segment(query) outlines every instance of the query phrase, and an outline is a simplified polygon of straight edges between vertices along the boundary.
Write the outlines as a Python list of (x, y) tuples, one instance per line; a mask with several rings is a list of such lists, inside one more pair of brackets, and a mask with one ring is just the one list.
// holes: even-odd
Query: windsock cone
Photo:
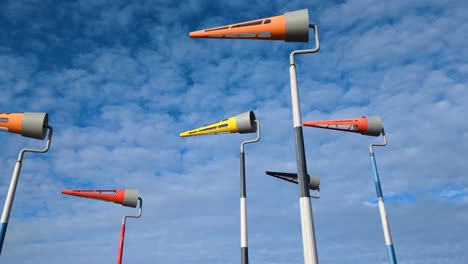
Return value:
[(48, 123), (48, 113), (0, 113), (0, 131), (1, 131), (19, 134), (25, 137), (33, 138), (38, 139), (44, 139), (46, 134)]
[(70, 195), (75, 196), (93, 199), (101, 200), (109, 202), (113, 202), (124, 206), (136, 208), (138, 200), (139, 193), (137, 189), (113, 189), (115, 190), (109, 189), (111, 190), (62, 190), (62, 194)]
[(307, 9), (297, 10), (298, 11), (287, 12), (283, 15), (276, 16), (244, 22), (211, 28), (192, 32), (188, 35), (192, 38), (214, 38), (237, 39), (248, 39), (271, 40), (283, 40), (287, 42), (308, 42), (309, 38), (309, 18)]
[(311, 121), (303, 122), (303, 126), (307, 126), (320, 128), (350, 132), (359, 133), (363, 135), (374, 136), (378, 136), (382, 133), (383, 129), (383, 124), (381, 118), (377, 116), (366, 117), (345, 119), (327, 120), (315, 121)]
[[(275, 172), (271, 171), (266, 171), (266, 174), (280, 179), (298, 184), (298, 177), (296, 173)], [(309, 181), (308, 188), (312, 190), (316, 190), (319, 189), (320, 183), (320, 177), (309, 173), (308, 178), (309, 176)]]
[(239, 134), (247, 133), (251, 133), (256, 132), (257, 127), (255, 122), (256, 118), (253, 111), (249, 111), (221, 121), (207, 125), (191, 130), (180, 133), (180, 137), (184, 137), (202, 135), (210, 134), (227, 133), (241, 133)]

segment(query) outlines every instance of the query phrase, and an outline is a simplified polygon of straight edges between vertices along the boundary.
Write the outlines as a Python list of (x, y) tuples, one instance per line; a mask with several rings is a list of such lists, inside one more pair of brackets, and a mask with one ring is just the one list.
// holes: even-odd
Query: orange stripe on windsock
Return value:
[(0, 131), (2, 131), (14, 133), (21, 134), (22, 124), (24, 113), (0, 113)]
[(62, 194), (70, 195), (75, 196), (93, 199), (101, 200), (109, 202), (113, 202), (119, 204), (123, 204), (124, 202), (125, 189), (118, 189), (116, 190), (62, 190)]
[(328, 129), (345, 131), (349, 132), (364, 133), (367, 129), (367, 122), (366, 118), (353, 118), (351, 119), (345, 119), (329, 120), (309, 121), (303, 122), (303, 125), (306, 126), (322, 128)]
[(286, 36), (286, 24), (284, 15), (277, 16), (254, 20), (212, 28), (192, 32), (188, 33), (191, 38), (216, 38), (239, 39), (254, 39), (277, 40), (285, 40)]
[(383, 126), (380, 117), (373, 116), (371, 117), (350, 118), (346, 119), (325, 120), (313, 121), (309, 121), (303, 122), (304, 126), (314, 127), (341, 131), (359, 133), (364, 135), (373, 136), (379, 136), (383, 130)]

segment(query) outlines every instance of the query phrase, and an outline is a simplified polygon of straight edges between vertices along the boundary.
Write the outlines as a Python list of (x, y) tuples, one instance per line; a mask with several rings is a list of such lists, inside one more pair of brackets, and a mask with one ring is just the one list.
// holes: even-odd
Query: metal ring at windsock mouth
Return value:
[(48, 114), (46, 113), (37, 113), (25, 112), (22, 121), (22, 125), (21, 134), (22, 136), (27, 137), (44, 140), (43, 139), (45, 138), (47, 130), (48, 124)]
[(285, 35), (285, 42), (309, 42), (309, 22), (308, 9), (296, 10), (298, 11), (287, 12), (284, 14), (285, 18), (285, 28), (286, 26)]
[(238, 115), (236, 117), (236, 124), (238, 133), (242, 134), (245, 133), (251, 133), (256, 132), (257, 129), (255, 121), (256, 119), (255, 115), (253, 111), (249, 111)]

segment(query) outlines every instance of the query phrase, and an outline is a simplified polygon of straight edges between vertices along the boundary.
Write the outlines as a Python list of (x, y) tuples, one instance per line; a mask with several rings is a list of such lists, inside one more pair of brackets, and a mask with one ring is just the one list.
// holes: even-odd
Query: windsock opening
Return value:
[(239, 39), (277, 40), (283, 40), (287, 42), (308, 42), (309, 36), (309, 23), (308, 10), (306, 9), (296, 11), (288, 12), (282, 15), (259, 19), (243, 22), (222, 26), (191, 32), (188, 34), (192, 38), (204, 38)]
[(256, 132), (257, 128), (256, 123), (256, 119), (255, 115), (253, 111), (249, 111), (238, 115), (234, 118), (236, 118), (236, 124), (238, 133), (242, 134), (247, 133), (251, 133)]

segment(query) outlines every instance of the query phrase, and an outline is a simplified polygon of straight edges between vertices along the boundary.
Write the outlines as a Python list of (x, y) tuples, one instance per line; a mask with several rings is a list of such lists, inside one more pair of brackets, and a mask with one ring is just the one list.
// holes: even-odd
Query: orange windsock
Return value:
[(288, 42), (308, 42), (309, 36), (309, 23), (308, 10), (306, 9), (296, 11), (288, 12), (283, 15), (276, 16), (244, 22), (211, 28), (192, 32), (188, 35), (192, 38), (215, 38), (238, 39), (281, 40)]
[(383, 130), (383, 126), (381, 118), (377, 116), (373, 116), (369, 117), (354, 118), (344, 119), (327, 120), (313, 121), (309, 121), (303, 122), (303, 125), (313, 127), (350, 132), (359, 133), (363, 135), (374, 136), (379, 136)]
[(20, 134), (25, 137), (40, 139), (44, 139), (46, 132), (48, 124), (48, 113), (0, 113), (0, 131), (8, 132), (13, 133)]
[(113, 202), (121, 205), (135, 208), (137, 205), (139, 193), (137, 189), (105, 189), (101, 190), (62, 190), (62, 194), (70, 195), (75, 196), (93, 199), (101, 200), (109, 202)]

